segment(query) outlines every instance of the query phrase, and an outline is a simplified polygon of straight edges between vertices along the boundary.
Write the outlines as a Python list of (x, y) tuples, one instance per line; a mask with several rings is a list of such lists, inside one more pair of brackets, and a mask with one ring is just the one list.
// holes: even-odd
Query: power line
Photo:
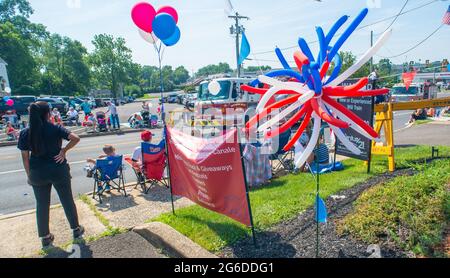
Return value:
[(377, 56), (388, 59), (396, 58), (397, 57), (402, 56), (415, 49), (421, 45), (425, 42), (441, 29), (445, 24), (441, 24), (438, 28), (433, 31), (433, 32), (424, 39), (414, 46), (407, 50), (399, 54), (392, 56), (387, 57), (385, 56), (377, 55)]
[(391, 23), (385, 30), (383, 33), (390, 29), (390, 28), (396, 21), (399, 17), (400, 15), (403, 11), (407, 4), (408, 4), (409, 0), (406, 0), (400, 11)]
[[(398, 18), (399, 16), (407, 14), (417, 10), (425, 7), (439, 1), (440, 0), (434, 0), (424, 4), (400, 13), (396, 15), (385, 18), (359, 27), (355, 30), (360, 30), (392, 19)], [(254, 55), (273, 53), (273, 49), (269, 51), (265, 51), (259, 52), (254, 53)], [(281, 50), (287, 50), (299, 47), (296, 45), (292, 45), (294, 46), (284, 47), (286, 48), (281, 48)], [(318, 40), (316, 40), (308, 42), (310, 44), (318, 43)]]

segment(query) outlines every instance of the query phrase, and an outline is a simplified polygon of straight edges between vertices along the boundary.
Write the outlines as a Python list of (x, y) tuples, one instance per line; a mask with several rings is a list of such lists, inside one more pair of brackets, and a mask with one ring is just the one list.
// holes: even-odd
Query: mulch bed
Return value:
[[(266, 231), (256, 233), (257, 243), (256, 249), (251, 238), (247, 238), (237, 242), (231, 246), (227, 247), (218, 254), (220, 257), (231, 258), (307, 258), (316, 257), (316, 232), (315, 209), (311, 207), (293, 219), (277, 225)], [(373, 247), (363, 242), (357, 240), (348, 235), (339, 236), (336, 232), (336, 222), (352, 211), (354, 201), (366, 190), (375, 185), (386, 182), (398, 176), (414, 175), (414, 170), (410, 169), (405, 169), (390, 173), (386, 173), (372, 178), (351, 188), (340, 192), (335, 196), (346, 196), (342, 199), (329, 197), (326, 201), (328, 213), (328, 223), (320, 225), (320, 248), (319, 257), (334, 258), (366, 258), (373, 255)], [(393, 257), (395, 258), (411, 256), (401, 250), (388, 240), (385, 240), (382, 244), (378, 245), (381, 252), (381, 257)]]

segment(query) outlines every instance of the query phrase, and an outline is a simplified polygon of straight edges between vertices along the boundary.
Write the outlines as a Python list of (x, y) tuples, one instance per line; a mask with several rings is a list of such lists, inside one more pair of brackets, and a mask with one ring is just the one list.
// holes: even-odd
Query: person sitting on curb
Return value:
[(77, 111), (72, 107), (70, 107), (68, 112), (67, 113), (67, 119), (72, 125), (74, 121), (75, 123), (75, 125), (79, 125), (79, 116)]
[(426, 120), (427, 118), (427, 110), (425, 109), (418, 109), (414, 112), (413, 112), (408, 123), (409, 124), (413, 123), (418, 120)]
[[(96, 159), (89, 158), (86, 160), (88, 164), (88, 177), (92, 177), (94, 172), (96, 169), (96, 163), (98, 159), (106, 159), (106, 160), (117, 157), (116, 150), (112, 145), (104, 145), (103, 150), (104, 154), (100, 156)], [(110, 192), (111, 188), (109, 183), (107, 183), (105, 187), (105, 192)], [(100, 193), (103, 191), (103, 188), (100, 184), (97, 189), (97, 192)]]
[(19, 135), (17, 130), (12, 126), (11, 122), (7, 122), (6, 129), (5, 127), (5, 132), (7, 136), (9, 141), (13, 141), (17, 140), (17, 139)]

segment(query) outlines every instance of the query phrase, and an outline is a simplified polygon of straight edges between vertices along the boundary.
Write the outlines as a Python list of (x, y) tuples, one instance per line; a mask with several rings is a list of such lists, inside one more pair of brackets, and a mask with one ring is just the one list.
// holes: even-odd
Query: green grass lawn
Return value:
[(160, 94), (145, 94), (143, 97), (138, 99), (138, 100), (143, 101), (143, 100), (158, 99), (160, 98)]
[(368, 243), (375, 243), (388, 236), (404, 249), (412, 251), (417, 254), (429, 256), (444, 256), (442, 250), (433, 248), (442, 242), (442, 235), (446, 225), (448, 225), (450, 212), (450, 194), (449, 190), (450, 180), (450, 158), (433, 162), (428, 165), (418, 165), (419, 174), (412, 176), (404, 176), (398, 177), (385, 184), (378, 185), (364, 192), (356, 202), (354, 212), (346, 216), (338, 225), (338, 233), (348, 233), (355, 237)]
[(431, 119), (428, 119), (424, 120), (418, 120), (414, 121), (414, 125), (420, 125), (427, 124), (431, 122), (433, 122), (433, 120)]
[[(291, 219), (314, 204), (315, 181), (309, 173), (303, 173), (296, 175), (289, 175), (273, 180), (270, 185), (250, 191), (250, 197), (256, 230), (264, 230), (283, 221)], [(168, 213), (148, 221), (158, 221), (168, 224), (200, 245), (210, 251), (218, 251), (224, 247), (231, 244), (244, 237), (250, 235), (250, 230), (243, 225), (226, 217), (196, 205), (176, 210), (176, 215)], [(366, 174), (366, 167), (363, 162), (352, 159), (344, 160), (345, 170), (324, 175), (320, 177), (321, 191), (321, 196), (325, 198), (340, 191), (351, 187), (368, 179), (373, 176), (387, 171), (387, 160), (383, 157), (375, 157), (372, 166), (372, 174)], [(412, 161), (431, 157), (431, 147), (416, 147), (396, 149), (396, 160), (398, 168), (411, 167)], [(440, 147), (440, 154), (450, 156), (450, 147)]]

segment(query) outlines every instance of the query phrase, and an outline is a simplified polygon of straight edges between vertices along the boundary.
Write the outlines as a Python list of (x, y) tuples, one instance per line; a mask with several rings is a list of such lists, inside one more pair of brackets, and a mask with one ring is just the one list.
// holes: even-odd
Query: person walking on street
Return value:
[[(28, 179), (28, 183), (32, 186), (36, 202), (36, 211), (38, 235), (41, 239), (42, 247), (45, 248), (50, 246), (54, 240), (54, 236), (50, 233), (49, 224), (49, 218), (51, 194), (52, 186), (56, 189), (67, 219), (72, 230), (74, 239), (80, 238), (84, 233), (84, 229), (79, 223), (77, 210), (72, 193), (70, 168), (66, 158), (66, 153), (78, 144), (80, 140), (78, 136), (61, 126), (57, 126), (50, 123), (51, 112), (48, 103), (40, 101), (41, 102), (32, 103), (29, 108), (29, 126), (20, 132), (18, 144), (18, 148), (21, 152), (24, 168)], [(62, 147), (63, 139), (70, 142), (64, 147)]]
[(81, 105), (80, 105), (85, 115), (85, 116), (89, 116), (91, 114), (92, 110), (90, 103), (85, 99)]
[(118, 114), (116, 105), (112, 102), (108, 102), (108, 109), (106, 113), (108, 113), (109, 111), (111, 118), (110, 116), (112, 127), (113, 125), (113, 129), (119, 129), (120, 131), (120, 125), (119, 116)]

